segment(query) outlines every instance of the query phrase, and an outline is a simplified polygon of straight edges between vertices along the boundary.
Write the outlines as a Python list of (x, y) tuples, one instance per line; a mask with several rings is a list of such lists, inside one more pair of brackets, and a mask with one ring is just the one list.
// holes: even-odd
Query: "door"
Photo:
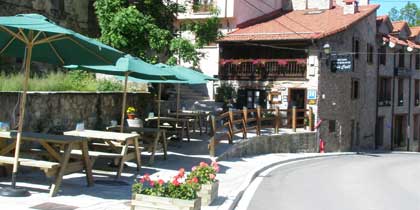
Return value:
[(262, 107), (262, 108), (266, 108), (267, 99), (267, 95), (266, 91), (262, 90), (254, 89), (243, 89), (238, 91), (238, 101), (237, 108), (241, 110), (244, 106), (248, 108), (249, 109), (256, 109), (258, 105)]
[[(304, 123), (305, 111), (298, 111), (306, 108), (306, 89), (289, 89), (288, 108), (288, 109), (292, 109), (295, 105), (298, 110), (297, 113), (297, 127), (304, 127)], [(292, 116), (290, 115), (293, 113), (289, 112), (289, 118), (290, 123), (289, 124), (291, 128), (291, 120)]]
[(395, 123), (394, 148), (403, 147), (405, 146), (406, 132), (406, 127), (407, 129), (406, 122), (406, 116), (401, 115), (395, 117)]
[(384, 117), (378, 117), (376, 127), (377, 125), (377, 134), (375, 142), (375, 149), (379, 149), (382, 145), (383, 147), (384, 130)]

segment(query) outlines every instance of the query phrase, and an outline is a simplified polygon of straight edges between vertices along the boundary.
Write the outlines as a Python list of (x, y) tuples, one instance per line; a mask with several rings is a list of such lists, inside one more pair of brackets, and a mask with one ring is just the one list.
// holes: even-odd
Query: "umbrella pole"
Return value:
[(176, 118), (178, 121), (179, 116), (179, 112), (180, 98), (180, 84), (177, 84), (177, 94), (176, 109)]
[(25, 109), (27, 97), (28, 83), (29, 78), (30, 74), (30, 69), (33, 45), (31, 44), (27, 44), (27, 50), (25, 58), (26, 58), (25, 63), (25, 70), (24, 77), (25, 75), (23, 86), (23, 93), (21, 99), (19, 118), (18, 130), (15, 149), (14, 160), (13, 165), (12, 178), (11, 189), (5, 189), (0, 193), (4, 196), (19, 197), (25, 196), (29, 196), (29, 192), (24, 189), (16, 189), (16, 183), (18, 168), (18, 163), (20, 152), (21, 141), (23, 128), (23, 122), (25, 114)]
[(159, 83), (158, 94), (158, 113), (157, 126), (158, 130), (160, 128), (160, 124), (161, 108), (161, 93), (162, 85), (163, 84)]
[(122, 133), (124, 128), (125, 116), (126, 103), (127, 97), (127, 92), (128, 78), (129, 72), (126, 72), (125, 74), (124, 91), (123, 97), (122, 112), (121, 120), (120, 125), (120, 132)]

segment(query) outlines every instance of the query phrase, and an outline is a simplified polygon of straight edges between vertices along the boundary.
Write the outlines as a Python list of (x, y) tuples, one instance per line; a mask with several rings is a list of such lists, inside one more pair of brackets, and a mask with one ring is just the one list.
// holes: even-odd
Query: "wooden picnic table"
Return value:
[[(81, 137), (58, 135), (45, 134), (29, 132), (22, 132), (22, 141), (30, 141), (39, 143), (46, 150), (44, 151), (37, 150), (34, 148), (30, 148), (29, 151), (34, 154), (38, 153), (44, 156), (46, 155), (52, 160), (46, 161), (33, 158), (19, 158), (19, 165), (23, 166), (34, 167), (42, 169), (48, 177), (56, 176), (53, 184), (51, 184), (49, 195), (52, 197), (56, 195), (60, 186), (64, 175), (76, 172), (83, 169), (85, 170), (88, 186), (93, 186), (94, 184), (92, 174), (92, 166), (89, 157), (88, 147), (86, 138)], [(0, 134), (1, 145), (2, 145), (0, 152), (0, 164), (13, 165), (14, 157), (8, 156), (15, 149), (17, 133), (16, 131), (4, 132), (3, 130)], [(81, 147), (82, 158), (74, 161), (70, 157), (74, 147), (77, 146)], [(6, 140), (13, 140), (11, 142)]]
[[(136, 159), (137, 167), (137, 171), (139, 171), (141, 167), (141, 156), (140, 149), (138, 141), (139, 137), (139, 134), (133, 134), (114, 132), (102, 131), (90, 130), (86, 130), (80, 131), (74, 130), (72, 131), (64, 132), (65, 135), (84, 137), (90, 140), (96, 140), (103, 141), (104, 145), (105, 146), (112, 150), (112, 153), (108, 153), (96, 151), (90, 151), (91, 157), (112, 157), (120, 159), (119, 163), (119, 167), (116, 175), (116, 179), (120, 177), (124, 167), (124, 163), (129, 160)], [(129, 153), (129, 147), (131, 144), (134, 148), (134, 152)], [(122, 146), (121, 151), (119, 151), (118, 146)]]
[[(148, 140), (147, 135), (152, 135), (153, 136), (153, 140), (151, 144), (149, 144), (149, 149), (147, 150), (151, 149), (152, 154), (149, 160), (149, 164), (153, 166), (156, 151), (159, 141), (160, 140), (161, 140), (163, 148), (164, 154), (164, 158), (166, 161), (167, 157), (167, 146), (166, 131), (165, 129), (136, 127), (124, 127), (123, 131), (126, 133), (132, 133), (134, 132), (140, 134), (140, 140), (143, 140), (143, 143)], [(118, 125), (116, 126), (111, 126), (107, 127), (107, 130), (110, 131), (116, 132), (120, 131), (120, 126)]]
[[(159, 127), (167, 130), (171, 129), (176, 130), (174, 131), (180, 130), (180, 137), (182, 141), (184, 134), (185, 133), (186, 133), (188, 141), (190, 141), (190, 132), (189, 119), (181, 118), (177, 119), (172, 117), (160, 117), (160, 119), (161, 125), (158, 125)], [(158, 121), (158, 117), (153, 117), (151, 118), (147, 118), (146, 117), (145, 122), (156, 122)], [(166, 122), (169, 125), (165, 125)]]
[(200, 135), (202, 135), (203, 128), (204, 126), (205, 130), (206, 134), (208, 131), (208, 124), (207, 117), (209, 116), (210, 112), (200, 111), (194, 111), (186, 110), (182, 110), (177, 113), (175, 112), (168, 113), (168, 116), (171, 117), (185, 118), (191, 120), (189, 121), (193, 123), (193, 130), (195, 133), (195, 125), (197, 122), (200, 131)]

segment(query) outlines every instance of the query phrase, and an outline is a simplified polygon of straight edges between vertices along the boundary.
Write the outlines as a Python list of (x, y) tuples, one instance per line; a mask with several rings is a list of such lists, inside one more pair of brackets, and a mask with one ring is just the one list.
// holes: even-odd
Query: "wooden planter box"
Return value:
[(216, 181), (215, 183), (203, 185), (201, 186), (201, 190), (197, 192), (198, 197), (202, 198), (201, 199), (201, 206), (209, 206), (218, 196), (219, 181)]
[(139, 194), (134, 194), (136, 195), (133, 195), (132, 205), (131, 209), (134, 210), (200, 210), (201, 208), (201, 200), (202, 199), (198, 198), (194, 200), (186, 200), (170, 198), (163, 197), (151, 196)]

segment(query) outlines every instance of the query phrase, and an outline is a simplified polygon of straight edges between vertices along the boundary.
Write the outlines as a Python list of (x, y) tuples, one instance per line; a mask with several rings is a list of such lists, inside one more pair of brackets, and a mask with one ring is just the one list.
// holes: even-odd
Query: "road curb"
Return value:
[(244, 193), (253, 181), (263, 172), (273, 167), (284, 164), (293, 162), (298, 161), (313, 159), (320, 158), (335, 157), (342, 156), (357, 155), (357, 153), (350, 152), (348, 153), (338, 153), (326, 154), (303, 157), (293, 158), (273, 163), (267, 165), (250, 173), (247, 177), (246, 179), (239, 189), (233, 196), (229, 196), (225, 202), (218, 208), (216, 209), (221, 210), (233, 210), (238, 204), (242, 197)]

